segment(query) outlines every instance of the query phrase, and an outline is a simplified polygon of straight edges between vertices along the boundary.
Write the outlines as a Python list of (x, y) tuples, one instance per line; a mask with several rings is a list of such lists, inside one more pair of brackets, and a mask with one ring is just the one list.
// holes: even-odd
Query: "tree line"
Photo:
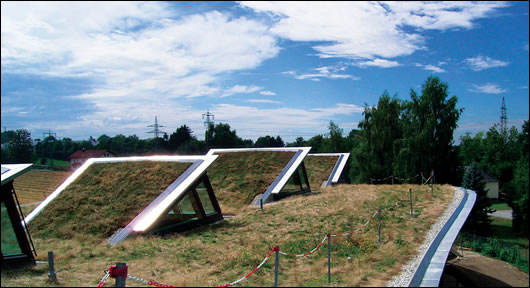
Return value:
[[(420, 93), (410, 89), (410, 100), (401, 100), (395, 94), (392, 98), (385, 89), (374, 107), (365, 104), (363, 118), (356, 129), (351, 130), (347, 135), (343, 135), (343, 130), (331, 120), (328, 127), (328, 133), (314, 136), (306, 140), (300, 136), (290, 143), (284, 143), (280, 136), (261, 136), (254, 142), (250, 139), (243, 139), (226, 123), (210, 124), (206, 131), (204, 140), (198, 140), (189, 126), (182, 125), (169, 135), (164, 132), (163, 137), (151, 139), (139, 139), (136, 135), (128, 136), (120, 134), (113, 137), (102, 135), (97, 138), (97, 145), (92, 146), (92, 136), (88, 141), (75, 142), (68, 138), (60, 140), (50, 137), (45, 138), (32, 149), (30, 133), (25, 129), (2, 132), (2, 144), (8, 143), (7, 148), (2, 148), (2, 163), (27, 163), (41, 156), (68, 161), (68, 156), (79, 149), (105, 149), (118, 156), (137, 155), (146, 155), (154, 153), (183, 154), (204, 154), (211, 148), (294, 147), (312, 146), (311, 153), (327, 153), (350, 152), (348, 176), (351, 183), (370, 183), (370, 178), (385, 178), (391, 175), (402, 178), (414, 176), (421, 171), (427, 175), (434, 169), (437, 183), (448, 183), (456, 186), (467, 185), (476, 189), (479, 194), (476, 207), (481, 207), (475, 213), (487, 214), (488, 201), (480, 186), (481, 180), (477, 175), (477, 168), (498, 179), (500, 183), (500, 191), (514, 211), (514, 228), (526, 230), (528, 205), (528, 121), (523, 125), (521, 133), (515, 126), (505, 132), (496, 124), (486, 132), (480, 132), (473, 136), (468, 133), (461, 137), (459, 145), (454, 145), (453, 133), (464, 110), (456, 107), (458, 97), (448, 95), (448, 85), (432, 75), (424, 82)], [(484, 219), (478, 216), (477, 225), (487, 225)]]

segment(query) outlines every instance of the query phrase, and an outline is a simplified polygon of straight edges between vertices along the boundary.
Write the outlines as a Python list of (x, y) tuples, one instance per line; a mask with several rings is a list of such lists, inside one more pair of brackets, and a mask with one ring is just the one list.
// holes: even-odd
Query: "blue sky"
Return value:
[(339, 125), (346, 134), (362, 120), (363, 106), (375, 106), (384, 89), (402, 99), (410, 99), (410, 88), (421, 94), (421, 86), (430, 75), (437, 76), (449, 85), (449, 95), (458, 97), (458, 107), (464, 110), (454, 137), (456, 142), (466, 132), (486, 131), (499, 120), (502, 96), (506, 102), (509, 126), (520, 128), (529, 113), (529, 29), (528, 2), (204, 2), (1, 2), (1, 129), (28, 129), (36, 139), (50, 129), (59, 136), (80, 140), (93, 136), (122, 134), (148, 138), (155, 116), (168, 134), (184, 124), (189, 125), (200, 140), (204, 138), (203, 114), (208, 110), (215, 115), (215, 122), (228, 123), (243, 138), (256, 140), (260, 136), (279, 135), (288, 143), (300, 136), (306, 139), (318, 134), (326, 134), (330, 119)]

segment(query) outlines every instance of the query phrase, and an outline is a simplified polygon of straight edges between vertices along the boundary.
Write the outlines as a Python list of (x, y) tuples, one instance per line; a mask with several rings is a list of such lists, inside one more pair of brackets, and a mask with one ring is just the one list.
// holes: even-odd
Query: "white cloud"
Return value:
[(361, 107), (353, 104), (349, 104), (337, 103), (335, 107), (327, 108), (322, 108), (312, 109), (312, 110), (320, 112), (327, 114), (336, 115), (347, 115), (355, 113), (360, 113), (364, 112), (364, 107)]
[(248, 94), (253, 93), (259, 91), (263, 89), (263, 87), (255, 86), (236, 85), (228, 89), (223, 93), (222, 97), (230, 96), (236, 94)]
[(391, 61), (383, 59), (373, 59), (375, 60), (359, 62), (354, 62), (353, 65), (361, 68), (372, 67), (389, 68), (401, 66), (398, 62), (394, 61)]
[[(355, 59), (391, 58), (409, 55), (418, 50), (425, 49), (425, 38), (417, 32), (424, 30), (444, 30), (456, 28), (472, 29), (474, 20), (487, 17), (498, 8), (506, 6), (505, 2), (372, 2), (363, 1), (341, 2), (306, 2), (302, 4), (294, 2), (256, 1), (248, 2), (244, 1), (240, 4), (257, 12), (264, 12), (271, 16), (275, 22), (272, 26), (271, 31), (281, 37), (295, 41), (321, 41), (326, 43), (313, 46), (323, 58), (336, 57), (345, 57)], [(404, 29), (410, 27), (414, 29)]]
[(265, 99), (251, 99), (247, 100), (248, 102), (253, 103), (257, 103), (274, 104), (281, 104), (281, 102), (280, 101)]
[(244, 17), (234, 18), (216, 11), (181, 17), (171, 14), (175, 10), (167, 9), (165, 2), (104, 2), (100, 3), (80, 2), (71, 3), (63, 2), (35, 3), (19, 2), (2, 2), (1, 17), (2, 26), (1, 45), (1, 59), (2, 73), (20, 73), (56, 77), (81, 77), (94, 85), (92, 89), (76, 97), (97, 111), (84, 115), (76, 115), (79, 120), (67, 124), (42, 121), (37, 125), (84, 131), (88, 128), (106, 133), (131, 129), (143, 129), (152, 122), (155, 115), (169, 123), (194, 123), (200, 127), (200, 111), (195, 111), (191, 114), (187, 102), (176, 103), (175, 99), (231, 93), (243, 93), (256, 90), (257, 87), (236, 85), (225, 91), (218, 87), (221, 77), (227, 73), (239, 70), (253, 69), (266, 60), (277, 56), (280, 49), (277, 44), (277, 38), (268, 31), (269, 27), (259, 22)]
[(480, 71), (486, 69), (498, 67), (502, 67), (506, 66), (510, 63), (508, 62), (503, 61), (499, 60), (496, 60), (486, 56), (476, 56), (478, 57), (464, 59), (466, 60), (465, 61), (470, 68), (474, 71)]
[(487, 83), (483, 85), (477, 85), (473, 84), (474, 89), (470, 89), (467, 91), (479, 93), (494, 94), (498, 94), (506, 92), (508, 90), (499, 87), (497, 84), (489, 83)]
[(297, 79), (302, 80), (308, 79), (315, 81), (320, 81), (320, 78), (335, 79), (344, 79), (359, 80), (360, 78), (356, 76), (350, 74), (346, 74), (342, 73), (346, 68), (341, 65), (336, 65), (334, 66), (327, 66), (316, 68), (310, 73), (303, 74), (299, 74), (295, 71), (286, 71), (281, 73), (283, 74), (293, 76)]
[[(210, 110), (221, 123), (229, 123), (232, 129), (236, 129), (238, 136), (245, 138), (252, 138), (255, 140), (258, 136), (269, 135), (279, 135), (286, 141), (293, 141), (297, 136), (308, 137), (321, 133), (326, 133), (329, 120), (339, 116), (350, 116), (362, 113), (365, 108), (352, 104), (339, 103), (334, 106), (329, 107), (309, 109), (289, 108), (282, 107), (278, 108), (266, 109), (249, 106), (244, 106), (229, 104), (222, 104), (216, 105)], [(340, 122), (335, 123), (342, 127)], [(290, 137), (284, 137), (287, 133)]]
[(260, 91), (259, 94), (266, 96), (275, 96), (276, 94), (275, 92), (269, 91)]
[(425, 70), (431, 71), (437, 73), (443, 73), (447, 71), (443, 69), (433, 65), (426, 65), (422, 68)]

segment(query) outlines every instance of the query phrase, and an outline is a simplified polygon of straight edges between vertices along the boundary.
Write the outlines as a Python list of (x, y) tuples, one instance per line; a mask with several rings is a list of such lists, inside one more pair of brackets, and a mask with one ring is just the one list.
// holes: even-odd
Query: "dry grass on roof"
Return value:
[(311, 189), (314, 191), (318, 191), (320, 188), (323, 182), (327, 182), (333, 170), (333, 169), (339, 158), (339, 156), (307, 156), (304, 160), (305, 165), (309, 180)]
[(185, 171), (192, 164), (188, 163), (143, 161), (139, 162), (128, 162), (93, 164), (71, 184), (38, 215), (28, 224), (33, 237), (69, 239), (74, 238), (83, 239), (87, 237), (101, 240), (108, 237), (120, 227), (124, 227), (139, 213)]
[(239, 213), (244, 207), (248, 206), (257, 195), (264, 193), (278, 176), (294, 155), (294, 152), (276, 151), (250, 151), (248, 152), (233, 152), (215, 153), (220, 156), (214, 161), (207, 171), (210, 180), (220, 205), (223, 214), (233, 215)]
[[(377, 244), (378, 232), (377, 221), (372, 221), (359, 233), (348, 236), (332, 238), (331, 257), (331, 278), (333, 287), (384, 286), (391, 278), (399, 273), (402, 266), (416, 254), (430, 227), (443, 212), (454, 195), (454, 189), (446, 185), (435, 185), (435, 197), (431, 198), (428, 185), (339, 185), (329, 188), (324, 188), (319, 193), (289, 197), (265, 206), (263, 212), (258, 208), (246, 207), (232, 219), (184, 233), (161, 236), (151, 236), (143, 235), (124, 241), (114, 247), (72, 239), (49, 239), (33, 238), (41, 261), (46, 261), (46, 251), (54, 251), (58, 279), (63, 286), (96, 286), (103, 275), (103, 270), (118, 262), (127, 262), (129, 274), (168, 285), (185, 286), (214, 287), (237, 280), (251, 272), (264, 258), (275, 245), (286, 253), (299, 254), (310, 251), (321, 241), (326, 233), (336, 234), (353, 231), (367, 221), (378, 208), (388, 208), (383, 210), (382, 243)], [(306, 286), (327, 287), (327, 245), (327, 241), (314, 253), (306, 257), (292, 258), (280, 255), (279, 286)], [(46, 286), (47, 265), (38, 265), (11, 272), (2, 270), (2, 286)], [(274, 286), (274, 253), (260, 270), (238, 285), (241, 287)], [(409, 186), (414, 190), (414, 207), (417, 217), (409, 217), (408, 194)], [(139, 286), (142, 284), (127, 280), (127, 286)], [(108, 279), (107, 286), (115, 285), (114, 279)]]
[(59, 171), (36, 171), (32, 170), (16, 178), (14, 182), (14, 186), (18, 199), (21, 204), (31, 203), (35, 202), (42, 201), (66, 180), (73, 172)]

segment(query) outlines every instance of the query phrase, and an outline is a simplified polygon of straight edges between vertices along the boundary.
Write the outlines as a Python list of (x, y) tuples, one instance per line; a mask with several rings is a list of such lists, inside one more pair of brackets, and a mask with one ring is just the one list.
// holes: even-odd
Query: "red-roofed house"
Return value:
[(91, 158), (112, 157), (116, 156), (106, 150), (88, 150), (82, 149), (84, 150), (77, 151), (75, 152), (71, 155), (69, 157), (71, 164), (71, 169), (75, 169), (82, 165), (87, 159)]

